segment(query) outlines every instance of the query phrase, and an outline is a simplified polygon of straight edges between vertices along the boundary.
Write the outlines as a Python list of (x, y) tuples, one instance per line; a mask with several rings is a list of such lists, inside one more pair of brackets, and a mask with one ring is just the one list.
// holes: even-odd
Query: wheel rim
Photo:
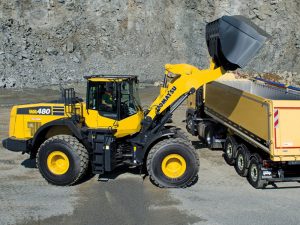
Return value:
[(178, 154), (170, 154), (163, 159), (162, 164), (162, 170), (165, 176), (169, 177), (170, 178), (178, 178), (182, 176), (185, 173), (186, 169), (186, 162), (184, 158)]
[(244, 166), (244, 159), (242, 155), (239, 155), (237, 161), (239, 170), (243, 170)]
[(211, 139), (211, 135), (210, 132), (208, 132), (206, 137), (206, 141), (208, 145), (210, 145), (212, 141)]
[(251, 178), (255, 183), (257, 181), (258, 177), (258, 170), (256, 166), (254, 165), (252, 165), (250, 171)]
[(187, 125), (189, 130), (192, 131), (193, 129), (193, 121), (190, 119), (189, 118)]
[(228, 157), (228, 158), (232, 158), (233, 152), (232, 144), (230, 143), (229, 143), (226, 148), (226, 153)]
[(60, 175), (65, 174), (68, 170), (70, 165), (69, 160), (66, 154), (60, 151), (55, 151), (51, 153), (50, 153), (47, 159), (47, 164), (48, 168), (52, 173), (56, 175)]

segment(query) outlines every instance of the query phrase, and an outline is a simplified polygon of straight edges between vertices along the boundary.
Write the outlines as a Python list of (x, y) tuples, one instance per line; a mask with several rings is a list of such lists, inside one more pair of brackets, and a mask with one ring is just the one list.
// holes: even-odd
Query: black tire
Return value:
[(196, 136), (197, 135), (196, 126), (192, 115), (188, 115), (186, 119), (186, 128), (188, 132), (194, 136)]
[(250, 153), (248, 149), (244, 144), (240, 144), (239, 146), (238, 144), (237, 151), (235, 161), (235, 169), (236, 171), (239, 175), (244, 177), (247, 176), (248, 172), (248, 169), (250, 157)]
[[(89, 160), (89, 155), (87, 150), (75, 137), (67, 135), (58, 135), (50, 138), (43, 143), (40, 147), (37, 154), (37, 166), (42, 176), (50, 183), (55, 185), (64, 186), (72, 185), (78, 182), (85, 174), (88, 168)], [(61, 174), (54, 174), (49, 168), (47, 162), (49, 155), (56, 151), (61, 152), (67, 156), (69, 163), (68, 169), (65, 173)]]
[(212, 126), (208, 126), (205, 130), (205, 143), (207, 147), (208, 148), (212, 149), (213, 147), (213, 138), (214, 138), (213, 134), (214, 130)]
[(238, 145), (237, 141), (236, 140), (233, 136), (228, 136), (226, 139), (224, 146), (224, 153), (223, 157), (227, 164), (232, 165), (236, 164), (235, 163), (236, 149)]
[[(147, 170), (151, 181), (157, 186), (163, 188), (184, 188), (190, 186), (197, 180), (199, 167), (199, 158), (194, 148), (188, 140), (181, 138), (175, 138), (171, 139), (165, 139), (159, 142), (153, 146), (148, 155), (147, 160)], [(162, 166), (165, 159), (173, 154), (178, 155), (184, 159), (186, 164), (186, 168), (183, 173), (180, 177), (172, 178), (167, 176), (163, 171)]]
[(262, 171), (261, 169), (262, 165), (262, 161), (261, 157), (257, 154), (254, 154), (251, 158), (249, 166), (248, 174), (247, 178), (249, 182), (254, 188), (259, 189), (263, 189), (267, 186), (268, 182), (266, 180), (262, 180)]

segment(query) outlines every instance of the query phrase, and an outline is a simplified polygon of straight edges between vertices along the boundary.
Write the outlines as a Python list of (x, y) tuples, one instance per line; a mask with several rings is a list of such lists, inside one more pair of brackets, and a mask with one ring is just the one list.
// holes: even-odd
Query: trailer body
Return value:
[[(283, 86), (275, 86), (269, 82), (254, 81), (243, 79), (225, 79), (209, 83), (188, 100), (187, 121), (187, 127), (190, 132), (198, 136), (211, 148), (223, 148), (226, 157), (226, 149), (229, 137), (234, 139), (233, 144), (233, 152), (231, 163), (238, 167), (238, 163), (237, 157), (239, 152), (246, 152), (240, 157), (243, 157), (245, 170), (241, 175), (248, 175), (251, 158), (254, 154), (260, 156), (262, 170), (261, 177), (265, 177), (269, 183), (275, 181), (283, 181), (300, 180), (300, 170), (297, 169), (300, 162), (300, 92)], [(263, 168), (265, 163), (270, 168)]]

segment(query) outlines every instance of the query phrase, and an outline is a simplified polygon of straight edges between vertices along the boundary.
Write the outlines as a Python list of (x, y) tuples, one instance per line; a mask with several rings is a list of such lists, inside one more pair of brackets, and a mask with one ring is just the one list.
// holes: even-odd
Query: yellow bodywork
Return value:
[[(299, 134), (300, 118), (300, 100), (274, 100), (269, 102), (271, 107), (270, 128), (270, 133), (272, 142), (270, 147), (272, 151), (272, 159), (275, 161), (300, 161), (300, 138)], [(277, 127), (274, 126), (275, 122), (273, 116), (278, 109), (278, 120), (279, 122)]]
[(205, 106), (210, 109), (214, 111), (219, 113), (219, 114), (242, 127), (247, 128), (247, 130), (259, 137), (265, 140), (268, 140), (269, 136), (268, 132), (269, 128), (268, 129), (269, 117), (268, 106), (264, 99), (260, 97), (247, 92), (244, 92), (240, 90), (228, 87), (228, 85), (217, 82), (213, 82), (215, 83), (208, 84), (206, 89)]
[(89, 80), (87, 81), (96, 82), (120, 82), (124, 81), (124, 78), (113, 78), (97, 77), (92, 77), (87, 79)]
[[(55, 107), (60, 107), (64, 108), (64, 104), (38, 103), (40, 104), (33, 104), (14, 106), (11, 111), (10, 121), (9, 136), (18, 139), (29, 139), (33, 137), (37, 130), (41, 126), (58, 119), (64, 118), (68, 118), (70, 115), (65, 111), (64, 115), (53, 115), (53, 113), (50, 115), (28, 114), (17, 114), (17, 110), (27, 108), (31, 109), (34, 108), (41, 108), (50, 107), (52, 112)], [(99, 128), (110, 128), (118, 130), (114, 135), (118, 138), (126, 136), (132, 134), (137, 133), (141, 128), (140, 122), (144, 116), (142, 111), (139, 112), (129, 117), (119, 121), (101, 116), (98, 111), (89, 109), (90, 110), (86, 110), (85, 103), (81, 103), (83, 107), (77, 106), (78, 112), (84, 119), (85, 124), (90, 128), (94, 129)], [(56, 134), (63, 131), (64, 135), (67, 131), (61, 130), (65, 128), (63, 128), (59, 128), (60, 130), (54, 132)], [(53, 130), (48, 131), (53, 132)]]
[[(41, 115), (36, 113), (36, 108), (46, 109), (50, 108), (52, 113), (55, 107), (59, 107), (64, 108), (63, 104), (42, 103), (40, 104), (31, 104), (14, 106), (11, 111), (10, 118), (9, 136), (18, 139), (29, 139), (33, 137), (38, 128), (45, 124), (55, 120), (63, 118), (68, 116), (66, 114), (62, 115), (53, 115), (53, 113), (49, 114), (41, 114)], [(27, 109), (26, 113), (19, 113), (16, 111), (20, 111), (23, 109)]]
[(110, 128), (115, 129), (118, 131), (114, 135), (118, 138), (134, 134), (140, 131), (141, 127), (141, 122), (144, 117), (142, 110), (137, 113), (131, 116), (120, 121), (101, 116), (97, 110), (92, 110), (88, 109), (90, 110), (84, 110), (83, 112), (83, 116), (85, 120), (86, 125), (90, 128)]

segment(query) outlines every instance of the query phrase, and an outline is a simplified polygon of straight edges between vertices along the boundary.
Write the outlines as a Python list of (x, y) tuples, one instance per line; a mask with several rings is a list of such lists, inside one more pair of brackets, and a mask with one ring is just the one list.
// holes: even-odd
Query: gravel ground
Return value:
[[(139, 174), (139, 170), (135, 169), (121, 168), (113, 173), (99, 179), (95, 176), (81, 184), (71, 187), (58, 187), (47, 184), (36, 169), (34, 161), (28, 159), (28, 155), (6, 151), (0, 146), (0, 225), (17, 224), (105, 224), (201, 224), (207, 225), (228, 224), (300, 224), (300, 216), (298, 212), (300, 187), (297, 183), (280, 184), (278, 189), (270, 188), (263, 190), (256, 190), (252, 188), (245, 178), (240, 177), (235, 173), (234, 168), (226, 165), (222, 157), (222, 152), (200, 148), (200, 144), (195, 137), (190, 136), (200, 155), (200, 169), (198, 182), (192, 187), (185, 189), (160, 189), (152, 185), (148, 178)], [(53, 99), (57, 97), (57, 87), (45, 90), (26, 89), (22, 91), (0, 90), (0, 140), (7, 135), (10, 104), (42, 101), (48, 99)], [(143, 88), (141, 94), (144, 104), (149, 104), (154, 98), (153, 94), (158, 92), (153, 88)], [(184, 122), (185, 109), (183, 105), (172, 118), (178, 126), (184, 128)], [(77, 84), (80, 93), (84, 93), (84, 87)]]

